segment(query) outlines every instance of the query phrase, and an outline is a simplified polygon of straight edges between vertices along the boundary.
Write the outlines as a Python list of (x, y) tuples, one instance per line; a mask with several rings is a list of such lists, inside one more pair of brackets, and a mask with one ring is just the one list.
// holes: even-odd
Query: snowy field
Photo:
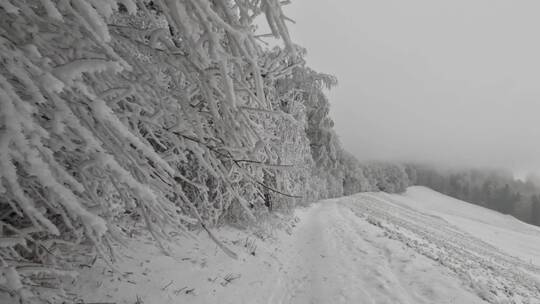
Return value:
[(196, 239), (179, 239), (179, 246), (171, 245), (171, 256), (163, 255), (147, 237), (137, 236), (127, 247), (118, 249), (124, 256), (112, 271), (98, 260), (92, 268), (83, 268), (81, 277), (72, 283), (72, 292), (81, 295), (81, 303), (236, 303), (508, 303), (540, 303), (540, 229), (504, 215), (448, 197), (423, 187), (412, 187), (403, 195), (392, 195), (381, 193), (364, 193), (342, 198), (326, 200), (297, 211), (295, 219), (290, 221), (285, 229), (270, 236), (262, 233), (248, 233), (229, 228), (217, 232), (218, 237), (239, 255), (237, 261), (227, 257), (213, 242), (203, 235)]

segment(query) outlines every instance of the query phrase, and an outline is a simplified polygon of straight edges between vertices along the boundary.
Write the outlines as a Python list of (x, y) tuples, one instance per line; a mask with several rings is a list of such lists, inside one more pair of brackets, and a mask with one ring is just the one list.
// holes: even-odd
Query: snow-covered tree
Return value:
[[(178, 0), (2, 0), (0, 5), (0, 187), (0, 291), (19, 297), (23, 302), (58, 301), (62, 297), (60, 276), (71, 275), (69, 262), (62, 258), (74, 245), (89, 244), (103, 257), (111, 255), (111, 243), (123, 240), (122, 221), (140, 218), (159, 244), (168, 238), (171, 231), (188, 231), (198, 226), (207, 229), (225, 221), (241, 221), (248, 224), (269, 211), (264, 194), (272, 195), (274, 209), (289, 209), (304, 195), (305, 186), (309, 181), (310, 151), (304, 131), (305, 111), (301, 100), (281, 84), (302, 61), (289, 37), (280, 1)], [(254, 32), (254, 21), (259, 15), (265, 18), (274, 36), (283, 40), (285, 48), (265, 52)]]
[[(312, 71), (303, 60), (306, 51), (291, 42), (281, 7), (287, 1), (265, 0), (0, 0), (0, 293), (7, 293), (26, 303), (72, 301), (62, 290), (62, 276), (72, 276), (73, 259), (66, 258), (79, 246), (91, 249), (88, 254), (108, 260), (114, 258), (113, 243), (122, 243), (128, 236), (125, 226), (147, 229), (165, 252), (171, 234), (188, 233), (194, 229), (204, 229), (228, 255), (236, 256), (212, 235), (211, 228), (226, 223), (252, 225), (276, 212), (289, 212), (300, 202), (374, 189), (364, 168), (342, 148), (329, 115), (329, 103), (323, 91), (337, 84), (334, 77)], [(265, 50), (256, 31), (256, 18), (265, 18), (273, 36), (284, 42), (282, 47)]]

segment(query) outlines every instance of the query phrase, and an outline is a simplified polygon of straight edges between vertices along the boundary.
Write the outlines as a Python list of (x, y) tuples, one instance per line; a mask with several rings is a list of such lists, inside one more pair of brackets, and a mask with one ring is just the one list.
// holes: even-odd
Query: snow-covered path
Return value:
[(430, 259), (417, 253), (397, 240), (390, 240), (376, 222), (370, 223), (355, 213), (355, 202), (348, 199), (327, 200), (313, 207), (301, 215), (304, 220), (296, 232), (290, 248), (283, 249), (282, 255), (289, 257), (269, 303), (485, 303), (477, 295), (463, 287), (459, 279), (451, 272), (441, 267)]
[(240, 256), (237, 260), (230, 259), (210, 240), (202, 234), (195, 240), (180, 239), (180, 247), (170, 243), (172, 256), (163, 255), (148, 238), (136, 237), (125, 255), (129, 257), (117, 263), (119, 273), (109, 271), (106, 265), (98, 262), (92, 269), (85, 270), (73, 289), (85, 303), (106, 302), (131, 304), (138, 300), (142, 303), (232, 303), (236, 304), (313, 303), (411, 303), (509, 303), (540, 304), (540, 264), (536, 254), (540, 254), (540, 229), (496, 212), (449, 198), (426, 188), (412, 187), (403, 195), (390, 195), (382, 193), (365, 193), (319, 202), (296, 211), (297, 220), (290, 223), (287, 229), (274, 230), (275, 234), (270, 236), (228, 228), (216, 232), (217, 237)]

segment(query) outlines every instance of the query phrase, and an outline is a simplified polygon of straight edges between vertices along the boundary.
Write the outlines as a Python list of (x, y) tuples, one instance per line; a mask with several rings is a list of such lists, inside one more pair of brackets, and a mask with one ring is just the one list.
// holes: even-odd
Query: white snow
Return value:
[(89, 30), (94, 32), (101, 40), (108, 43), (111, 39), (106, 22), (102, 19), (98, 12), (88, 2), (81, 0), (73, 0), (72, 3), (73, 6), (85, 20), (87, 22)]
[(119, 0), (118, 2), (123, 4), (126, 8), (129, 14), (136, 14), (137, 10), (137, 6), (135, 1), (133, 0)]
[(73, 85), (73, 81), (77, 79), (81, 78), (83, 73), (97, 73), (102, 72), (109, 69), (114, 72), (120, 72), (123, 68), (120, 63), (114, 61), (110, 61), (98, 59), (79, 59), (60, 66), (54, 68), (53, 73), (56, 77), (64, 82), (69, 85)]
[(167, 303), (442, 303), (540, 303), (540, 267), (527, 260), (540, 242), (538, 229), (509, 217), (463, 202), (452, 199), (426, 188), (412, 187), (403, 195), (390, 195), (382, 193), (364, 193), (342, 198), (322, 201), (296, 211), (296, 219), (288, 221), (286, 229), (274, 230), (272, 236), (260, 232), (248, 232), (225, 227), (215, 232), (217, 237), (228, 247), (237, 252), (239, 258), (235, 260), (228, 257), (203, 232), (196, 238), (177, 238), (178, 244), (170, 244), (171, 257), (161, 253), (147, 235), (134, 235), (127, 247), (116, 249), (125, 257), (116, 264), (118, 271), (112, 271), (99, 259), (92, 268), (84, 268), (70, 292), (80, 294), (84, 303), (110, 302), (115, 303)]
[(45, 9), (47, 13), (48, 17), (61, 21), (63, 21), (63, 19), (62, 15), (58, 10), (55, 5), (51, 0), (41, 0), (41, 2)]
[(26, 240), (22, 238), (16, 237), (0, 237), (0, 247), (8, 248), (9, 247), (13, 247), (16, 245), (21, 245), (25, 247), (26, 247)]
[(10, 3), (10, 1), (8, 0), (0, 0), (0, 7), (2, 7), (7, 13), (14, 14), (18, 14), (19, 12), (19, 8)]
[(16, 272), (14, 267), (0, 267), (0, 282), (4, 284), (10, 289), (13, 290), (18, 290), (22, 288), (23, 287), (18, 273)]
[(424, 187), (409, 187), (404, 196), (398, 195), (388, 195), (394, 199), (410, 206), (420, 211), (429, 213), (443, 218), (452, 224), (469, 233), (498, 248), (535, 265), (540, 266), (540, 227), (535, 226), (522, 222), (511, 216), (502, 214), (498, 212), (465, 202), (461, 201)]
[(118, 8), (117, 3), (115, 0), (93, 0), (92, 4), (93, 4), (94, 8), (107, 20)]

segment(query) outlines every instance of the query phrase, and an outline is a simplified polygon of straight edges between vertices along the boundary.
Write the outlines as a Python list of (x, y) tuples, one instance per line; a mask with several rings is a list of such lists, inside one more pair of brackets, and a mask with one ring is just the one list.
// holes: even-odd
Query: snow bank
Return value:
[[(232, 303), (266, 303), (267, 296), (272, 293), (273, 284), (266, 284), (274, 281), (279, 275), (282, 263), (276, 257), (278, 248), (291, 247), (292, 237), (283, 230), (273, 237), (256, 234), (231, 228), (224, 228), (216, 232), (217, 237), (226, 245), (236, 252), (238, 259), (230, 259), (206, 234), (201, 234), (195, 239), (180, 237), (175, 239), (177, 243), (167, 243), (170, 255), (164, 253), (159, 250), (146, 232), (142, 235), (135, 235), (126, 247), (114, 247), (123, 258), (115, 264), (116, 271), (112, 269), (100, 259), (91, 267), (82, 270), (76, 283), (69, 292), (79, 295), (81, 303), (114, 303), (121, 304), (146, 303)], [(88, 265), (94, 257), (90, 255)]]

